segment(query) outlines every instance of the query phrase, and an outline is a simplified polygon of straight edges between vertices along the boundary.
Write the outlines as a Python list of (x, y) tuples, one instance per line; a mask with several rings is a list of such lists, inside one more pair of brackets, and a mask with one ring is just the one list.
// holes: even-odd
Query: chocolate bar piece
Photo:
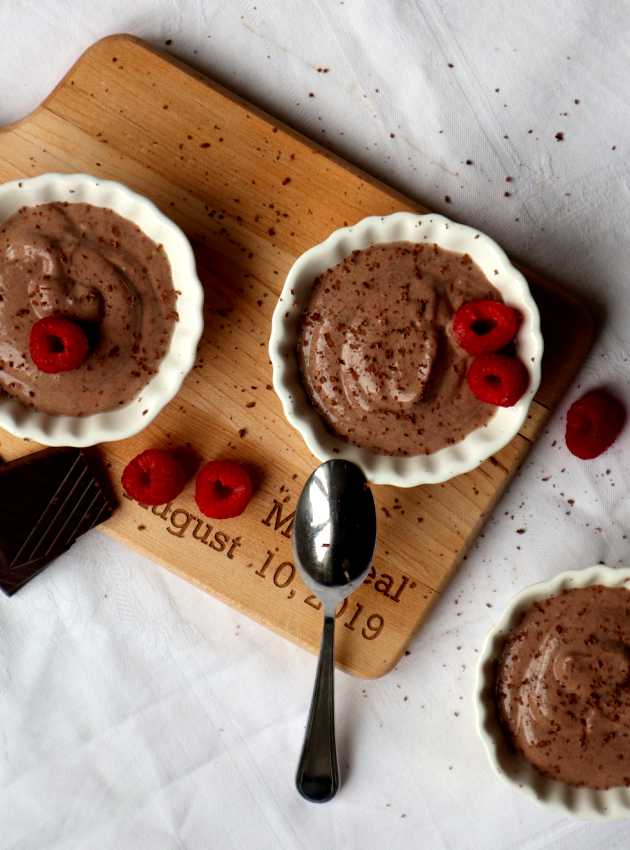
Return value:
[(51, 448), (34, 453), (0, 467), (0, 588), (8, 595), (12, 595), (42, 570), (56, 557), (68, 549), (79, 536), (110, 517), (116, 505), (93, 458), (84, 451), (76, 448)]

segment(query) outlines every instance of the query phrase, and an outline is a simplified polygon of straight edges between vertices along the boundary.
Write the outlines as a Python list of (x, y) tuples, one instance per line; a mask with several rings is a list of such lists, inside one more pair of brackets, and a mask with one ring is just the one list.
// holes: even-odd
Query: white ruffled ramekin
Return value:
[[(297, 259), (289, 272), (273, 315), (269, 349), (273, 370), (273, 384), (288, 422), (299, 431), (311, 452), (321, 461), (340, 457), (356, 462), (373, 483), (407, 487), (440, 482), (473, 469), (512, 440), (524, 422), (531, 402), (539, 386), (543, 347), (538, 310), (524, 276), (511, 264), (504, 251), (489, 237), (470, 227), (456, 223), (440, 215), (401, 212), (384, 217), (367, 217), (354, 226), (338, 229), (324, 241), (308, 250)], [(302, 385), (296, 353), (300, 319), (315, 278), (355, 250), (393, 241), (436, 244), (447, 250), (469, 254), (510, 306), (517, 308), (523, 317), (516, 341), (517, 353), (529, 372), (530, 382), (525, 395), (511, 408), (498, 408), (488, 424), (473, 431), (459, 442), (431, 454), (402, 457), (379, 454), (353, 445), (333, 435), (310, 402)]]
[(176, 308), (180, 319), (175, 325), (170, 346), (155, 375), (134, 400), (120, 408), (84, 416), (53, 415), (36, 411), (7, 396), (0, 396), (0, 427), (21, 438), (27, 438), (49, 446), (61, 445), (82, 447), (129, 437), (144, 429), (177, 393), (184, 379), (194, 364), (197, 346), (203, 330), (203, 288), (197, 276), (194, 257), (190, 244), (183, 232), (150, 201), (119, 183), (84, 174), (64, 174), (48, 173), (34, 178), (18, 180), (0, 185), (0, 225), (21, 207), (53, 202), (87, 203), (112, 210), (135, 223), (152, 241), (162, 245), (170, 264), (174, 289), (178, 291)]
[(539, 802), (562, 813), (590, 820), (610, 820), (630, 817), (630, 788), (618, 787), (604, 791), (568, 785), (543, 775), (512, 747), (500, 724), (495, 698), (497, 664), (507, 637), (527, 608), (537, 601), (556, 595), (564, 590), (599, 585), (630, 588), (630, 568), (614, 568), (598, 565), (586, 569), (563, 572), (551, 580), (529, 586), (511, 600), (501, 619), (488, 635), (479, 660), (475, 698), (477, 709), (477, 729), (495, 772), (505, 780)]

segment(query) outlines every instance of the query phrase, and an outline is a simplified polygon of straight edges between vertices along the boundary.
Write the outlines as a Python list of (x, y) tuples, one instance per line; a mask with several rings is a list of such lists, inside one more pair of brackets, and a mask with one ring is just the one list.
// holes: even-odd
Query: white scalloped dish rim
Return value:
[(195, 361), (197, 346), (203, 330), (203, 288), (197, 276), (194, 257), (191, 246), (183, 232), (149, 200), (119, 183), (84, 174), (66, 174), (49, 173), (0, 185), (0, 225), (21, 207), (53, 202), (85, 203), (107, 208), (132, 221), (153, 241), (162, 245), (170, 264), (174, 289), (178, 292), (176, 306), (179, 318), (175, 325), (169, 349), (160, 364), (157, 372), (134, 400), (117, 409), (80, 416), (59, 415), (40, 412), (6, 396), (0, 398), (0, 427), (17, 437), (30, 439), (45, 445), (83, 447), (130, 437), (144, 429), (177, 393)]
[[(526, 419), (530, 404), (539, 386), (543, 348), (539, 313), (524, 276), (511, 264), (506, 254), (491, 238), (468, 226), (456, 223), (440, 215), (401, 212), (383, 216), (370, 216), (351, 226), (336, 230), (326, 240), (303, 253), (291, 267), (273, 314), (269, 350), (273, 371), (273, 386), (282, 404), (284, 415), (291, 425), (298, 430), (310, 451), (321, 461), (333, 458), (345, 458), (358, 464), (372, 483), (408, 487), (442, 482), (471, 470), (508, 444), (516, 435)], [(500, 293), (506, 303), (518, 309), (523, 317), (516, 341), (517, 353), (529, 372), (530, 381), (526, 394), (511, 408), (498, 408), (487, 424), (474, 430), (459, 442), (433, 453), (402, 457), (380, 454), (351, 444), (335, 436), (311, 404), (302, 384), (296, 355), (300, 316), (316, 277), (339, 262), (353, 251), (393, 241), (436, 244), (450, 251), (469, 254)]]
[(517, 623), (525, 610), (535, 602), (558, 594), (563, 590), (599, 585), (630, 588), (630, 567), (614, 568), (598, 565), (587, 568), (563, 572), (550, 580), (528, 586), (511, 600), (500, 620), (487, 636), (478, 664), (475, 697), (477, 712), (477, 730), (493, 768), (500, 777), (540, 803), (563, 813), (587, 820), (612, 820), (630, 817), (630, 788), (622, 787), (600, 790), (571, 786), (543, 775), (512, 748), (500, 724), (495, 701), (496, 664), (508, 634)]

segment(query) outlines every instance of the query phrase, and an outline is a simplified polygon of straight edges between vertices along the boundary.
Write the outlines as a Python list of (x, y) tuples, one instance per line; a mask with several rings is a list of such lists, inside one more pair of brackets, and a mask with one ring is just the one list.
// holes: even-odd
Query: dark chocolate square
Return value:
[(12, 595), (42, 570), (55, 558), (69, 548), (79, 536), (110, 517), (116, 505), (95, 458), (79, 448), (51, 448), (34, 453), (0, 467), (0, 588), (8, 595)]

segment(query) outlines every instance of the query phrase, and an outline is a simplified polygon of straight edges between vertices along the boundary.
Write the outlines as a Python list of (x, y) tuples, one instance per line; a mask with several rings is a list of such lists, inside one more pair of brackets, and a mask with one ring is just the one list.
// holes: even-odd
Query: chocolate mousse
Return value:
[[(28, 405), (52, 414), (83, 415), (116, 408), (134, 399), (155, 373), (169, 345), (177, 315), (175, 308), (176, 298), (169, 262), (161, 245), (154, 243), (136, 225), (111, 210), (81, 203), (50, 203), (21, 209), (0, 228), (0, 389)], [(29, 354), (29, 333), (39, 319), (57, 314), (80, 323), (91, 342), (90, 355), (81, 366), (71, 371), (49, 374), (38, 369)]]
[(470, 358), (457, 344), (451, 333), (451, 317), (464, 303), (479, 299), (502, 299), (469, 255), (450, 252), (434, 244), (393, 242), (356, 251), (316, 279), (302, 318), (298, 344), (298, 359), (304, 384), (311, 401), (333, 433), (355, 444), (388, 455), (429, 454), (463, 439), (467, 434), (488, 422), (497, 408), (476, 399), (465, 381)]
[(531, 605), (508, 638), (498, 666), (497, 695), (499, 713), (511, 742), (522, 755), (542, 773), (567, 784), (599, 789), (630, 785), (630, 591), (623, 587), (610, 588), (597, 585), (568, 591)]

